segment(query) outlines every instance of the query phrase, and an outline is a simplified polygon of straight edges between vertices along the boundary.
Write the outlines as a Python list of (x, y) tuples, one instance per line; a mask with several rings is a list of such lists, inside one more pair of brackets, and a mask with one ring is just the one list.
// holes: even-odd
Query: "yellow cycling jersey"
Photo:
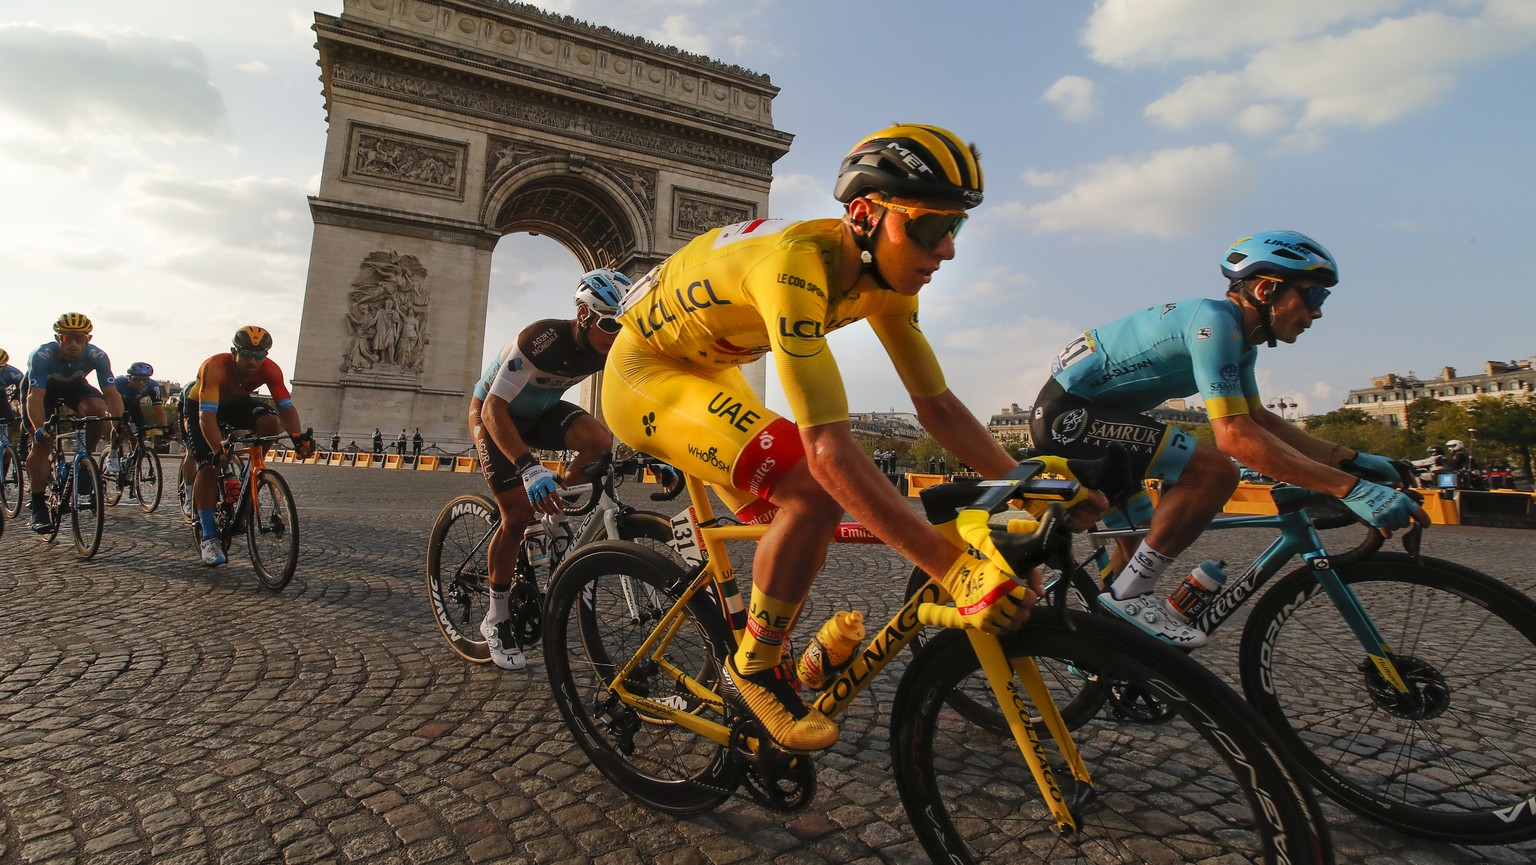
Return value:
[(856, 291), (831, 285), (830, 275), (842, 241), (839, 219), (797, 222), (762, 218), (727, 226), (700, 235), (632, 286), (626, 294), (621, 318), (627, 338), (637, 339), (655, 355), (696, 366), (706, 378), (713, 370), (745, 364), (771, 351), (794, 419), (802, 428), (848, 420), (846, 397), (837, 365), (825, 340), (829, 332), (866, 318), (884, 346), (907, 391), (918, 398), (940, 395), (947, 387), (933, 352), (918, 326), (918, 298), (903, 296), (860, 279)]

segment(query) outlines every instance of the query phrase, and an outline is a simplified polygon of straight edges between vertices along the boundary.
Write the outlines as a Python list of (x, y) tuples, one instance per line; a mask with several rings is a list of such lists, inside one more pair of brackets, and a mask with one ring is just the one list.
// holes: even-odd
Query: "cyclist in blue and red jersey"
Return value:
[[(130, 364), (127, 375), (119, 376), (112, 383), (122, 399), (128, 423), (123, 432), (114, 431), (105, 471), (114, 473), (120, 471), (120, 449), (125, 445), (131, 451), (138, 436), (145, 426), (162, 426), (167, 422), (164, 407), (164, 391), (158, 382), (153, 379), (153, 366), (143, 361)], [(143, 404), (146, 399), (150, 401), (150, 416), (147, 423)]]
[[(314, 449), (312, 436), (303, 427), (280, 368), (267, 357), (274, 340), (264, 328), (251, 325), (236, 330), (230, 351), (210, 357), (200, 366), (196, 380), (184, 390), (181, 399), (181, 432), (187, 448), (182, 467), (184, 503), (183, 514), (189, 521), (196, 519), (200, 526), (202, 563), (215, 567), (227, 560), (217, 539), (214, 509), (219, 495), (218, 474), (224, 427), (249, 430), (260, 436), (275, 435), (285, 429), (301, 457), (307, 457)], [(264, 385), (271, 394), (271, 402), (254, 394)]]
[[(1390, 460), (1315, 437), (1264, 408), (1254, 374), (1259, 344), (1293, 343), (1322, 316), (1322, 305), (1338, 281), (1337, 261), (1321, 244), (1295, 231), (1272, 231), (1239, 240), (1225, 252), (1220, 265), (1229, 282), (1224, 299), (1194, 299), (1153, 306), (1081, 335), (1060, 353), (1031, 413), (1031, 433), (1036, 449), (1067, 457), (1095, 458), (1114, 445), (1126, 450), (1139, 477), (1160, 478), (1165, 485), (1148, 534), (1138, 547), (1122, 547), (1113, 564), (1124, 567), (1100, 600), (1105, 607), (1154, 635), (1187, 649), (1204, 645), (1208, 637), (1151, 593), (1167, 566), (1196, 540), (1234, 491), (1240, 476), (1230, 457), (1264, 475), (1338, 497), (1367, 524), (1393, 531), (1425, 516), (1412, 499), (1388, 486), (1400, 479)], [(1144, 413), (1168, 399), (1201, 395), (1217, 442), (1214, 448)]]
[[(80, 415), (121, 417), (123, 410), (121, 398), (111, 386), (113, 376), (108, 354), (91, 344), (93, 325), (89, 318), (80, 313), (70, 312), (60, 316), (54, 324), (55, 340), (42, 345), (30, 356), (25, 385), (25, 418), (37, 444), (28, 455), (27, 465), (32, 492), (30, 502), (33, 530), (41, 534), (51, 533), (54, 528), (43, 494), (48, 482), (48, 467), (55, 437), (44, 428), (49, 416), (61, 405)], [(88, 446), (93, 450), (104, 431), (105, 423), (93, 423), (88, 430)], [(94, 371), (100, 391), (86, 380)]]
[(531, 323), (501, 349), (474, 388), (468, 419), (484, 476), (498, 504), (501, 518), (488, 550), (490, 604), (481, 626), (493, 663), (504, 669), (521, 669), (527, 664), (512, 628), (510, 593), (523, 532), (535, 520), (535, 512), (559, 513), (559, 497), (552, 495), (561, 481), (531, 453), (533, 448), (576, 450), (563, 480), (579, 482), (581, 470), (612, 448), (612, 435), (602, 423), (578, 406), (560, 399), (566, 390), (602, 369), (619, 327), (616, 318), (624, 291), (631, 285), (628, 276), (610, 269), (598, 269), (580, 276), (574, 297), (578, 315), (574, 320), (550, 319)]

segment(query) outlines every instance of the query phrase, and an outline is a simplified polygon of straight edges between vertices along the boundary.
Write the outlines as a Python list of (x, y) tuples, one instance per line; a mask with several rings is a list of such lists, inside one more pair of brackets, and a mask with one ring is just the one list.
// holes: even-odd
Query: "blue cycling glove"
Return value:
[(1413, 499), (1399, 491), (1362, 478), (1342, 500), (1347, 507), (1360, 518), (1372, 526), (1389, 531), (1405, 528), (1412, 523), (1417, 506)]
[(1382, 456), (1360, 451), (1351, 459), (1345, 460), (1340, 464), (1344, 470), (1360, 475), (1379, 484), (1394, 485), (1402, 480), (1392, 460)]
[(526, 494), (530, 503), (537, 506), (556, 491), (558, 484), (555, 474), (541, 463), (535, 463), (522, 469), (521, 474)]

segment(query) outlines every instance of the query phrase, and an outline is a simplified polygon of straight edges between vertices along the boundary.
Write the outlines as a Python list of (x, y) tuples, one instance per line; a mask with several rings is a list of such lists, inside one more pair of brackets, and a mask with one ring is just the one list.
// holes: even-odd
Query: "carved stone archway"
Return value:
[(402, 426), (450, 448), (464, 445), (467, 396), (481, 369), (492, 252), (501, 236), (518, 232), (542, 233), (568, 247), (585, 269), (607, 265), (638, 276), (704, 229), (766, 215), (773, 163), (788, 150), (790, 136), (775, 129), (770, 115), (775, 89), (765, 76), (531, 7), (501, 0), (346, 0), (341, 17), (317, 14), (315, 29), (329, 128), (320, 191), (310, 202), (315, 228), (293, 384), (305, 421), (323, 439), (338, 430), (343, 442), (367, 442), (377, 427), (391, 440)]

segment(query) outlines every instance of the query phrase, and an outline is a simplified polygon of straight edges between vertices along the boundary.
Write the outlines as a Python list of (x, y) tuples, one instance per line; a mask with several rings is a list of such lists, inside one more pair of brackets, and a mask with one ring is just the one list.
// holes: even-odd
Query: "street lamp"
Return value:
[(1282, 418), (1288, 421), (1292, 419), (1288, 412), (1296, 409), (1300, 406), (1296, 401), (1287, 399), (1283, 397), (1272, 401), (1265, 404), (1267, 408), (1278, 413)]

